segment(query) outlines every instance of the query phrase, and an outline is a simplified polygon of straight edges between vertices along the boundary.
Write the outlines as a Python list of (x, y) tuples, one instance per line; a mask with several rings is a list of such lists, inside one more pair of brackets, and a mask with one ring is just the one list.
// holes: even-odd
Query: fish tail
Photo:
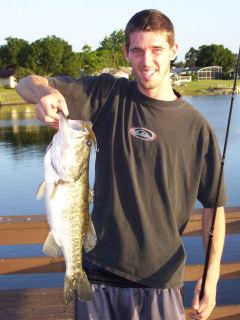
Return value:
[(91, 300), (91, 287), (86, 274), (84, 271), (81, 276), (81, 277), (76, 280), (76, 292), (77, 298), (78, 298), (85, 301), (90, 300)]
[(65, 304), (69, 304), (70, 303), (74, 300), (75, 296), (79, 299), (84, 300), (84, 301), (91, 300), (91, 287), (85, 272), (84, 272), (80, 274), (79, 273), (74, 277), (76, 278), (70, 278), (66, 276), (65, 275), (64, 284), (64, 300)]
[(73, 284), (73, 280), (69, 278), (66, 276), (65, 275), (64, 284), (64, 300), (65, 304), (69, 304), (70, 303), (74, 300), (75, 294), (75, 292)]

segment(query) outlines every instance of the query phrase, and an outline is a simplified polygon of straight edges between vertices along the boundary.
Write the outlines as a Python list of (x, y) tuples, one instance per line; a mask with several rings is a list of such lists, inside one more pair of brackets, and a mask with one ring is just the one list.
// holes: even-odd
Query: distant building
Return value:
[(173, 84), (178, 85), (183, 83), (184, 82), (190, 82), (191, 80), (191, 75), (195, 74), (197, 79), (199, 80), (218, 79), (222, 79), (223, 75), (222, 67), (220, 66), (210, 66), (206, 67), (198, 68), (200, 67), (195, 67), (189, 68), (191, 67), (181, 68), (173, 68), (170, 75), (172, 80)]
[(192, 70), (187, 67), (173, 67), (170, 73), (171, 80), (173, 85), (181, 85), (187, 82), (191, 82), (192, 80), (192, 75), (191, 77)]
[(222, 79), (223, 75), (222, 67), (220, 66), (207, 66), (209, 67), (204, 67), (198, 70), (197, 72), (197, 76), (198, 80), (216, 79)]
[(4, 69), (0, 69), (0, 86), (4, 87), (15, 88), (16, 84), (16, 80), (14, 76), (14, 71), (13, 69), (9, 69), (5, 70)]

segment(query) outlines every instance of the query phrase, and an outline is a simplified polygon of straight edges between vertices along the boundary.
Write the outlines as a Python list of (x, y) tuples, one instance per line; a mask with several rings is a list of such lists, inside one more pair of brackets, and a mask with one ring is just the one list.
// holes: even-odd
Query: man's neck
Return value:
[(146, 89), (142, 87), (138, 84), (138, 88), (141, 93), (151, 98), (164, 101), (173, 101), (177, 99), (177, 97), (174, 92), (172, 88), (172, 86), (168, 86), (159, 88), (150, 89)]

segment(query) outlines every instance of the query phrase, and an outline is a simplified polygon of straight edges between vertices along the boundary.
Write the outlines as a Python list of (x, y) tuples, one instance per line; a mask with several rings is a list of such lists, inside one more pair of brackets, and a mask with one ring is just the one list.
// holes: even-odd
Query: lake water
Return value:
[[(52, 138), (54, 131), (48, 128), (35, 119), (35, 115), (27, 110), (21, 113), (17, 112), (17, 107), (10, 113), (5, 113), (3, 107), (0, 111), (0, 215), (14, 215), (41, 214), (45, 212), (43, 201), (35, 200), (35, 192), (43, 179), (43, 159), (46, 147)], [(228, 201), (227, 206), (240, 206), (240, 96), (236, 95), (235, 99), (228, 145), (225, 163), (225, 177), (228, 193)], [(201, 96), (199, 97), (185, 97), (185, 99), (194, 105), (209, 121), (214, 128), (222, 150), (225, 136), (231, 96)], [(63, 274), (41, 274), (37, 275), (18, 275), (0, 276), (0, 290), (8, 288), (62, 286), (63, 280)], [(240, 281), (221, 281), (219, 282), (218, 303), (240, 303)], [(41, 245), (17, 245), (0, 247), (0, 257), (41, 256)], [(200, 237), (191, 237), (184, 240), (189, 263), (203, 263), (204, 257)], [(226, 243), (223, 258), (223, 262), (240, 261), (240, 235), (226, 236)], [(186, 305), (190, 304), (193, 283), (186, 283)], [(92, 185), (94, 177), (93, 170), (94, 152), (92, 156), (90, 181)], [(196, 207), (201, 206), (197, 202)]]

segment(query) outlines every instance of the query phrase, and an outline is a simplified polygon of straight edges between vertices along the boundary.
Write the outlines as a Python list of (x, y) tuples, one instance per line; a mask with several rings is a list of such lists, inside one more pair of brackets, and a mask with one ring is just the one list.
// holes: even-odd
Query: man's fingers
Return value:
[(36, 106), (36, 114), (38, 119), (43, 122), (50, 126), (55, 128), (58, 129), (59, 125), (59, 115), (57, 114), (53, 116), (52, 115), (48, 115), (46, 114), (44, 109), (39, 106), (38, 107), (38, 103)]
[(67, 118), (68, 114), (69, 116), (69, 113), (65, 99), (64, 99), (62, 100), (61, 101), (61, 102), (59, 106), (59, 110), (61, 110)]
[(200, 305), (199, 302), (199, 295), (197, 291), (197, 289), (194, 298), (192, 302), (192, 307), (193, 309), (189, 314), (190, 319), (200, 319), (204, 320), (208, 318), (212, 311), (215, 305), (216, 304), (211, 303), (207, 297), (205, 295), (203, 298), (200, 302)]
[(55, 115), (60, 111), (61, 111), (66, 115), (64, 116), (68, 116), (69, 114), (66, 102), (63, 96), (57, 91), (57, 93), (50, 94), (42, 97), (39, 101), (38, 103), (39, 107), (43, 108), (45, 112), (48, 116), (52, 116), (54, 119), (54, 115)]

